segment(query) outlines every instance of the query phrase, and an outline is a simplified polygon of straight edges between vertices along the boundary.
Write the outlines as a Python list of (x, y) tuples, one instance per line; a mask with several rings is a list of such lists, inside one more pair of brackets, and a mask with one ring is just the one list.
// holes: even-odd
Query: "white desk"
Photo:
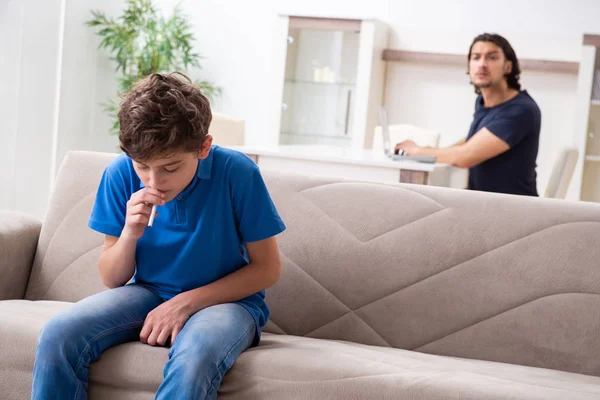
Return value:
[(263, 169), (271, 169), (344, 178), (372, 181), (388, 181), (462, 188), (466, 187), (468, 171), (448, 164), (432, 163), (423, 163), (412, 161), (393, 161), (386, 157), (382, 152), (363, 149), (344, 148), (316, 145), (283, 145), (275, 147), (232, 146), (231, 148), (244, 153), (254, 160)]

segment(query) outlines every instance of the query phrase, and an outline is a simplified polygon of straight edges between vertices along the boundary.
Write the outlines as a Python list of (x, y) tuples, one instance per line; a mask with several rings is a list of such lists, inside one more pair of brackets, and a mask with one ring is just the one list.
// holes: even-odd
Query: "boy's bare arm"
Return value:
[(279, 278), (282, 267), (277, 243), (275, 236), (255, 242), (246, 243), (250, 263), (238, 270), (208, 285), (182, 293), (163, 303), (148, 314), (140, 333), (140, 340), (151, 345), (164, 345), (170, 337), (172, 344), (190, 316), (202, 309), (218, 304), (234, 302), (267, 288), (275, 283)]
[(186, 304), (186, 308), (190, 315), (204, 308), (218, 304), (234, 302), (270, 287), (278, 281), (282, 270), (282, 264), (276, 238), (272, 237), (254, 242), (246, 243), (250, 263), (228, 275), (208, 285), (180, 294)]
[(130, 280), (133, 275), (135, 268), (135, 252), (137, 240), (106, 235), (103, 251), (99, 263), (100, 272), (103, 284), (109, 288), (113, 288), (122, 286)]
[(152, 208), (152, 204), (165, 205), (164, 194), (155, 189), (149, 188), (144, 188), (133, 194), (127, 204), (126, 222), (120, 237), (106, 235), (103, 251), (99, 261), (99, 268), (102, 281), (108, 288), (113, 288), (125, 285), (133, 276), (135, 269), (135, 254), (137, 241), (143, 234), (149, 221)]

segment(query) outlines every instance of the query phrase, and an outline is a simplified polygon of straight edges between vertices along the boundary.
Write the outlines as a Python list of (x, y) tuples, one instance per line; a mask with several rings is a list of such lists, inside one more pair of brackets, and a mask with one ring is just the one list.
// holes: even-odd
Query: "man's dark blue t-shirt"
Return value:
[(537, 196), (536, 175), (536, 162), (538, 151), (541, 122), (541, 112), (535, 102), (525, 90), (512, 99), (494, 107), (485, 108), (482, 95), (477, 98), (474, 117), (468, 136), (467, 141), (481, 129), (485, 127), (491, 132), (510, 146), (509, 150), (469, 169), (469, 189), (476, 190), (522, 195)]

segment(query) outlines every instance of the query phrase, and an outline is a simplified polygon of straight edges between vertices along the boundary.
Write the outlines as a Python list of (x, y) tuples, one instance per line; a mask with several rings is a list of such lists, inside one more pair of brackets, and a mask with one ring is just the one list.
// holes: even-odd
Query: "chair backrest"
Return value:
[(564, 199), (566, 195), (578, 158), (578, 150), (572, 147), (562, 148), (554, 164), (548, 184), (545, 191), (545, 197)]
[(241, 146), (245, 144), (245, 138), (244, 131), (245, 125), (243, 120), (237, 119), (218, 113), (213, 112), (212, 122), (209, 128), (209, 133), (213, 138), (213, 143), (217, 145), (225, 147), (230, 146)]
[[(391, 145), (393, 148), (396, 144), (406, 140), (413, 140), (417, 145), (427, 147), (438, 147), (439, 145), (440, 134), (436, 132), (413, 125), (409, 124), (397, 124), (395, 125), (389, 125), (389, 130)], [(375, 127), (372, 150), (383, 150), (382, 127), (379, 125)]]

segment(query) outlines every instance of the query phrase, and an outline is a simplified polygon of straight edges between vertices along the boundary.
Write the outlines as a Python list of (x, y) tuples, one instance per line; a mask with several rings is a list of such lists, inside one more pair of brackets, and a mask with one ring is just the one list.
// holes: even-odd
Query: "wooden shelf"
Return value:
[[(467, 67), (467, 55), (447, 53), (439, 53), (421, 52), (392, 49), (385, 49), (382, 54), (383, 61), (396, 61), (445, 65), (462, 66)], [(526, 59), (519, 59), (521, 70), (534, 70), (548, 72), (552, 72), (578, 74), (579, 62)]]
[(600, 155), (587, 155), (585, 158), (586, 161), (595, 162), (600, 162)]
[(584, 37), (583, 44), (598, 47), (600, 47), (600, 35), (586, 34), (584, 34)]

